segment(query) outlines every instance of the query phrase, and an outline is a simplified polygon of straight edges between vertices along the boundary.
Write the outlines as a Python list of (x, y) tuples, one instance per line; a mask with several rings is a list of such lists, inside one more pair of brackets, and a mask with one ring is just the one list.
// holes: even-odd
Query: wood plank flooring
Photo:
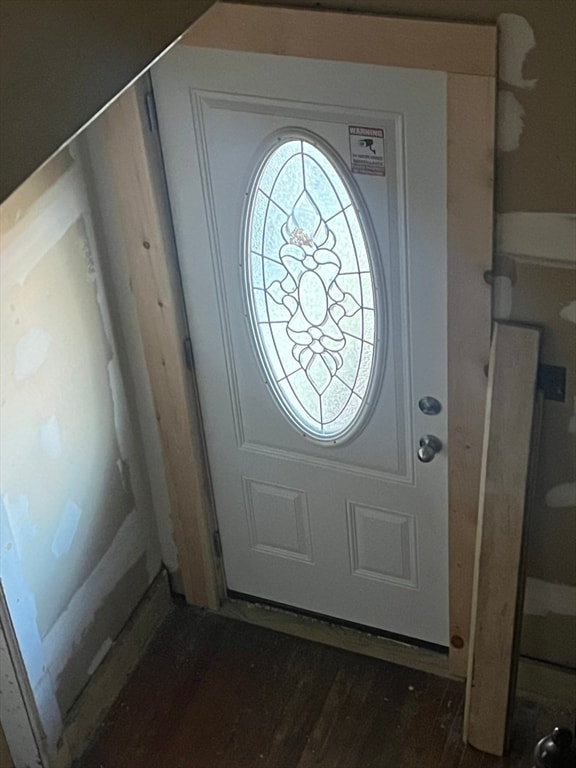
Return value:
[(525, 701), (518, 702), (510, 757), (499, 759), (478, 752), (461, 744), (464, 687), (461, 683), (332, 648), (179, 605), (167, 619), (91, 745), (75, 766), (82, 768), (531, 768), (534, 743), (556, 725), (571, 725), (570, 712)]

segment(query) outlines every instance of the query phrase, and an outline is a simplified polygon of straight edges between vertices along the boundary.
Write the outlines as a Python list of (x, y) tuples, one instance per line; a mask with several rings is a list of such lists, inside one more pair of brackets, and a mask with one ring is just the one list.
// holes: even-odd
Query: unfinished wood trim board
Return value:
[(199, 413), (196, 406), (194, 381), (185, 364), (182, 302), (168, 213), (162, 201), (163, 186), (154, 166), (155, 148), (136, 88), (131, 88), (119, 97), (101, 117), (105, 146), (120, 209), (119, 217), (122, 222), (124, 245), (159, 431), (179, 564), (186, 598), (190, 603), (204, 607), (217, 608), (221, 599), (222, 585), (212, 546), (213, 514)]
[(540, 339), (540, 330), (532, 327), (496, 323), (491, 350), (485, 420), (474, 576), (464, 731), (464, 740), (480, 750), (497, 755), (504, 754), (507, 744), (507, 727), (515, 677), (517, 626), (521, 588), (522, 558), (524, 543), (524, 526), (531, 441)]
[(492, 268), (495, 82), (493, 78), (464, 75), (448, 75), (448, 333), (449, 539), (450, 666), (453, 674), (466, 677), (467, 665), (474, 554), (487, 378), (485, 372), (490, 350), (491, 306), (491, 288), (484, 280), (484, 273)]
[(182, 39), (183, 44), (213, 48), (401, 67), (417, 68), (472, 75), (496, 76), (496, 27), (492, 25), (471, 24), (388, 17), (379, 15), (343, 13), (328, 11), (230, 4), (221, 1), (210, 8), (191, 28)]

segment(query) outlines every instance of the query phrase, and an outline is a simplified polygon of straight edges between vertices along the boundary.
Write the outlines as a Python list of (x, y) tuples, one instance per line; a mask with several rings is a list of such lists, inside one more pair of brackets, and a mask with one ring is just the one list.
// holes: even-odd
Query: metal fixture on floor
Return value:
[(534, 757), (535, 761), (534, 768), (574, 768), (576, 765), (576, 749), (573, 743), (573, 738), (572, 733), (569, 729), (560, 727), (555, 727), (551, 734), (541, 739), (536, 746), (534, 753)]

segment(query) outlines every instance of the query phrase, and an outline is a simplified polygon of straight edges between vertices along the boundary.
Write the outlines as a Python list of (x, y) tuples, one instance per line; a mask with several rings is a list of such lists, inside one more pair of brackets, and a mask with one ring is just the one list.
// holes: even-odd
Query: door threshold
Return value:
[[(447, 654), (436, 649), (419, 647), (408, 642), (376, 634), (368, 628), (364, 630), (357, 627), (345, 626), (327, 618), (298, 613), (294, 610), (264, 602), (255, 602), (255, 598), (230, 592), (217, 614), (222, 616), (348, 651), (449, 679), (463, 681), (462, 677), (450, 673)], [(559, 668), (545, 662), (528, 659), (521, 656), (519, 660), (518, 678), (516, 695), (534, 701), (541, 701), (572, 708), (576, 674), (575, 670)]]
[(231, 600), (236, 600), (260, 606), (267, 610), (276, 609), (293, 616), (315, 620), (332, 627), (336, 626), (353, 630), (361, 634), (390, 640), (402, 646), (414, 647), (432, 651), (441, 654), (447, 655), (449, 651), (448, 647), (442, 645), (384, 630), (372, 626), (350, 621), (336, 617), (256, 596), (227, 589), (227, 597)]
[(362, 629), (355, 626), (345, 625), (334, 620), (300, 612), (266, 602), (260, 602), (251, 597), (234, 594), (229, 594), (218, 613), (223, 616), (294, 636), (414, 669), (447, 678), (460, 679), (449, 673), (448, 653), (440, 646), (424, 647), (377, 633), (378, 630)]

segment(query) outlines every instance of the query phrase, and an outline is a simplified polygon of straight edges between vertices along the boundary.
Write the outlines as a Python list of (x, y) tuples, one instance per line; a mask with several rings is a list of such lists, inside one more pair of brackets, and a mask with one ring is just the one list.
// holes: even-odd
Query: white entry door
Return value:
[[(153, 80), (216, 505), (227, 584), (230, 590), (430, 642), (448, 644), (446, 298), (446, 78), (443, 73), (176, 46), (154, 69)], [(442, 444), (440, 451), (424, 448), (425, 462), (417, 460), (421, 437), (434, 434)], [(420, 400), (432, 396), (442, 405), (439, 413), (425, 413)]]

